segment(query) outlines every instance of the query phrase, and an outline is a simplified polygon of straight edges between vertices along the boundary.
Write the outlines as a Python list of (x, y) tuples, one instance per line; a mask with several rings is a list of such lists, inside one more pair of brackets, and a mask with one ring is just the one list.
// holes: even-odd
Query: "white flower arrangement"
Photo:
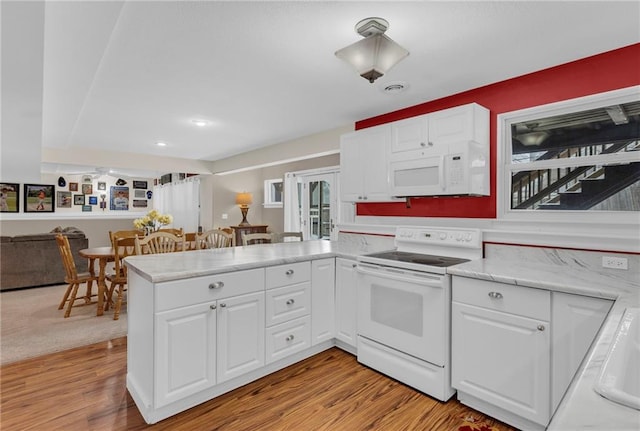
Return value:
[(140, 218), (134, 220), (133, 224), (136, 229), (143, 229), (146, 231), (156, 231), (165, 225), (171, 224), (173, 221), (173, 217), (169, 214), (161, 214), (155, 209), (148, 212), (144, 217)]

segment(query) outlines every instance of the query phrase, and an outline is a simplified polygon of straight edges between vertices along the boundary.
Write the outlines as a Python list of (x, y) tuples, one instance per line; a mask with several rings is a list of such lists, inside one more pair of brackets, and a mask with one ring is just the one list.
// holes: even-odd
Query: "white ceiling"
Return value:
[[(350, 124), (356, 121), (631, 44), (640, 42), (640, 3), (607, 1), (511, 1), (420, 1), (327, 2), (215, 1), (70, 1), (50, 1), (45, 4), (42, 116), (42, 146), (66, 150), (83, 149), (119, 151), (203, 160), (218, 159)], [(391, 23), (386, 34), (411, 52), (408, 57), (372, 85), (334, 56), (335, 51), (360, 39), (353, 29), (357, 21), (370, 16), (381, 16)], [(384, 94), (380, 88), (394, 81), (405, 81), (410, 87), (403, 94)], [(190, 122), (195, 118), (208, 120), (212, 124), (200, 129)], [(157, 140), (167, 142), (166, 148), (156, 147)]]

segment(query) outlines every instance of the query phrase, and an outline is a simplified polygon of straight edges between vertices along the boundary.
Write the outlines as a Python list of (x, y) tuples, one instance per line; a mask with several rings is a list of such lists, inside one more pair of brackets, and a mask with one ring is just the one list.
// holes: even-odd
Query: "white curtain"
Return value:
[(183, 228), (183, 232), (197, 232), (199, 226), (200, 214), (200, 190), (199, 192), (200, 181), (199, 177), (191, 177), (184, 180), (166, 184), (154, 186), (153, 191), (153, 208), (164, 214), (169, 214), (173, 216), (173, 223), (170, 227), (177, 228)]
[(286, 173), (284, 179), (284, 231), (297, 232), (301, 231), (301, 217), (298, 187), (299, 179), (294, 173)]

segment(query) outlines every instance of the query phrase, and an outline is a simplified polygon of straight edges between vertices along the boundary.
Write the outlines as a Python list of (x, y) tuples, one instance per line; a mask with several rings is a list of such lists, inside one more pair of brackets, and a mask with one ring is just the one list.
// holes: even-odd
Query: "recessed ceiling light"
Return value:
[(381, 85), (380, 88), (381, 91), (387, 94), (397, 94), (405, 91), (409, 86), (407, 83), (399, 81), (394, 81), (396, 82), (391, 82)]
[(210, 122), (206, 120), (200, 119), (192, 119), (191, 122), (197, 126), (200, 127), (204, 127), (210, 124)]
[(167, 145), (167, 143), (165, 142), (156, 142), (156, 145), (160, 147), (168, 146)]

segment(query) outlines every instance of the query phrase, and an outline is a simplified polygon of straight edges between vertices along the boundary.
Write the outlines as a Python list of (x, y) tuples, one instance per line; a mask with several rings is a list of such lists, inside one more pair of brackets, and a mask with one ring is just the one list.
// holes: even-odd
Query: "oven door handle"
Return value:
[(401, 269), (391, 268), (383, 268), (359, 263), (356, 268), (357, 272), (364, 275), (368, 275), (390, 279), (423, 284), (435, 287), (443, 287), (441, 281), (444, 276), (435, 275), (423, 273), (409, 272)]

